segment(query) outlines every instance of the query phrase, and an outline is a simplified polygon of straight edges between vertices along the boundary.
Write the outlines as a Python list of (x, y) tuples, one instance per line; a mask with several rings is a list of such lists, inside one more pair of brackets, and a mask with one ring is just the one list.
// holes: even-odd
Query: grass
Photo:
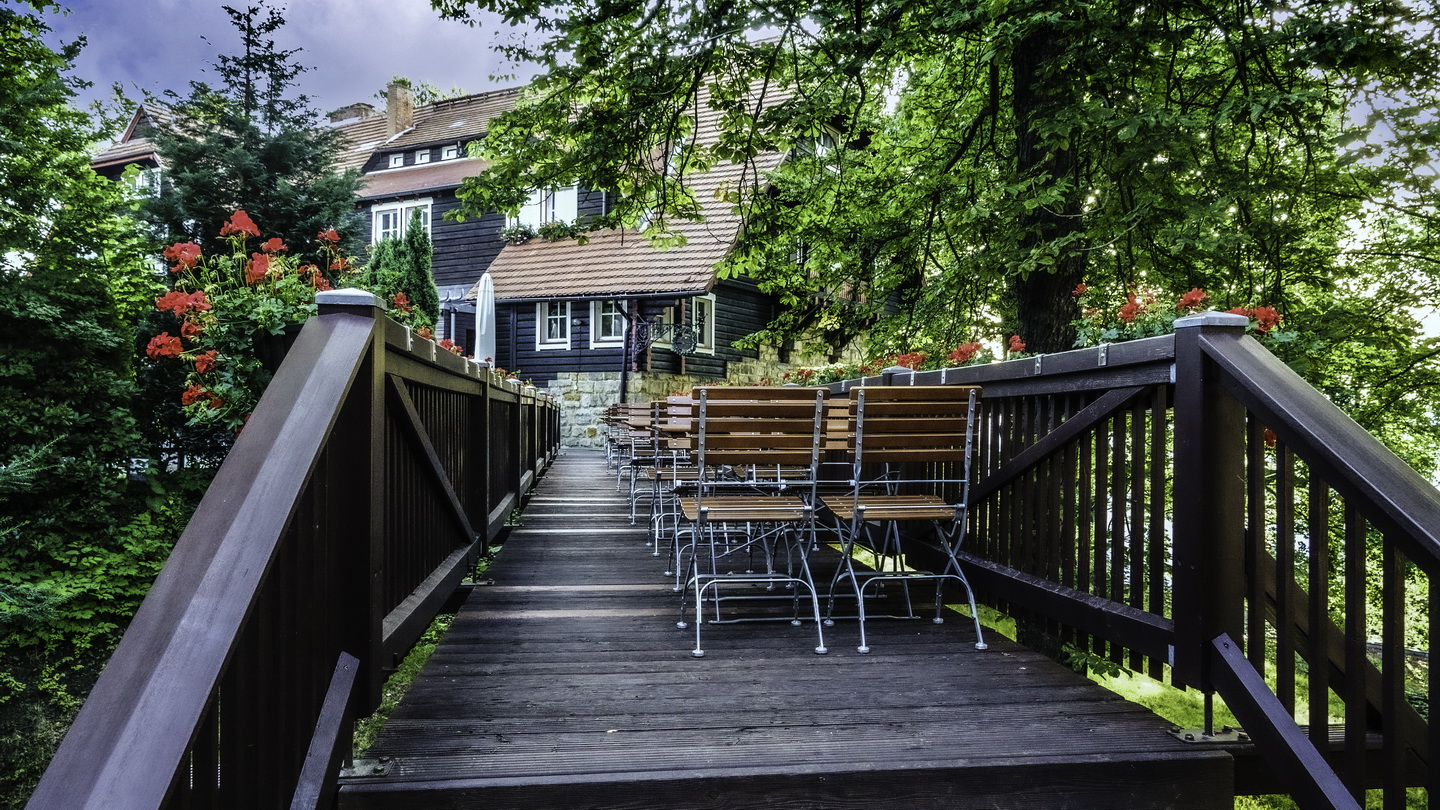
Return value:
[(380, 705), (373, 714), (356, 722), (354, 731), (353, 756), (359, 758), (366, 754), (386, 722), (435, 649), (454, 618), (454, 614), (442, 614), (437, 617), (386, 681), (383, 687)]

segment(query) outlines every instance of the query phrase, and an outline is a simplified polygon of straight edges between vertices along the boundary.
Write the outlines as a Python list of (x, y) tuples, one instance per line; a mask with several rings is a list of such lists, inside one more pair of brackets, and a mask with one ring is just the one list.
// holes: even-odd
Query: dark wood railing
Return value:
[(385, 671), (417, 639), (557, 450), (558, 410), (552, 401), (499, 379), (387, 319), (368, 293), (321, 293), (320, 313), (306, 324), (216, 477), (29, 802), (36, 809), (324, 807), (332, 804), (338, 768), (350, 745), (350, 717), (375, 708)]
[[(1220, 695), (1270, 766), (1253, 784), (1236, 784), (1241, 792), (1290, 792), (1305, 808), (1354, 807), (1366, 788), (1382, 788), (1385, 808), (1406, 807), (1406, 787), (1424, 788), (1431, 808), (1440, 807), (1440, 726), (1427, 722), (1406, 699), (1407, 649), (1432, 650), (1440, 625), (1440, 493), (1243, 331), (1243, 317), (1210, 314), (1179, 322), (1175, 335), (990, 365), (921, 373), (895, 372), (851, 384), (979, 384), (985, 389), (977, 483), (972, 492), (972, 532), (965, 554), (974, 584), (1025, 629), (1027, 643), (1105, 659), (1173, 683)], [(1438, 676), (1429, 665), (1411, 696), (1434, 706)]]

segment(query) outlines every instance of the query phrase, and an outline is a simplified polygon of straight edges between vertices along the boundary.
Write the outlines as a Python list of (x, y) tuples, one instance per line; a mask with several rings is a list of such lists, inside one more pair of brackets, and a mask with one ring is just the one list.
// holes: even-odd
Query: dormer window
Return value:
[(431, 156), (431, 151), (427, 149), (428, 150), (417, 150), (415, 153), (415, 164), (422, 164), (430, 162)]
[(388, 156), (388, 168), (396, 168), (403, 167), (404, 163), (404, 155), (399, 153)]
[(518, 215), (508, 221), (508, 225), (527, 225), (533, 229), (552, 222), (570, 223), (574, 221), (577, 215), (577, 186), (570, 186), (565, 188), (541, 191), (532, 191), (527, 201), (522, 207)]
[(456, 145), (452, 145), (443, 147), (441, 159), (444, 160), (448, 160), (457, 159), (459, 156), (459, 147)]

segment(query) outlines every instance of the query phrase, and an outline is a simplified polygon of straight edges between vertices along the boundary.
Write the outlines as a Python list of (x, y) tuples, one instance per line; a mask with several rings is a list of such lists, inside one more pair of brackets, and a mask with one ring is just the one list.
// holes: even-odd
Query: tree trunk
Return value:
[[(1062, 67), (1046, 75), (1051, 63), (1063, 56), (1065, 49), (1057, 24), (1042, 21), (1016, 44), (1011, 59), (1013, 75), (1012, 107), (1016, 129), (1016, 178), (1047, 175), (1049, 184), (1069, 184), (1060, 204), (1038, 206), (1019, 218), (1021, 251), (1043, 250), (1083, 230), (1083, 184), (1079, 183), (1074, 136), (1064, 148), (1041, 142), (1036, 125), (1054, 116), (1072, 101), (1074, 91), (1067, 83), (1073, 72)], [(1080, 245), (1073, 244), (1050, 252), (1055, 260), (1030, 272), (1012, 274), (1009, 283), (1009, 306), (1005, 325), (1024, 340), (1030, 353), (1060, 352), (1073, 347), (1078, 310), (1072, 292), (1084, 278), (1087, 260)]]

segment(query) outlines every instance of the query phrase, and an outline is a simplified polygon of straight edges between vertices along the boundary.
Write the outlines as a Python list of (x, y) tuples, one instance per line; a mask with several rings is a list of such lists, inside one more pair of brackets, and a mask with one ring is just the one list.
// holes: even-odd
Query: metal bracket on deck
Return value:
[(1207, 734), (1203, 729), (1183, 729), (1177, 726), (1172, 726), (1167, 730), (1170, 735), (1183, 742), (1194, 744), (1235, 744), (1251, 742), (1249, 735), (1241, 729), (1226, 725), (1219, 730)]
[(340, 778), (358, 778), (387, 776), (396, 762), (390, 757), (380, 757), (375, 759), (355, 759), (347, 767), (341, 767)]

